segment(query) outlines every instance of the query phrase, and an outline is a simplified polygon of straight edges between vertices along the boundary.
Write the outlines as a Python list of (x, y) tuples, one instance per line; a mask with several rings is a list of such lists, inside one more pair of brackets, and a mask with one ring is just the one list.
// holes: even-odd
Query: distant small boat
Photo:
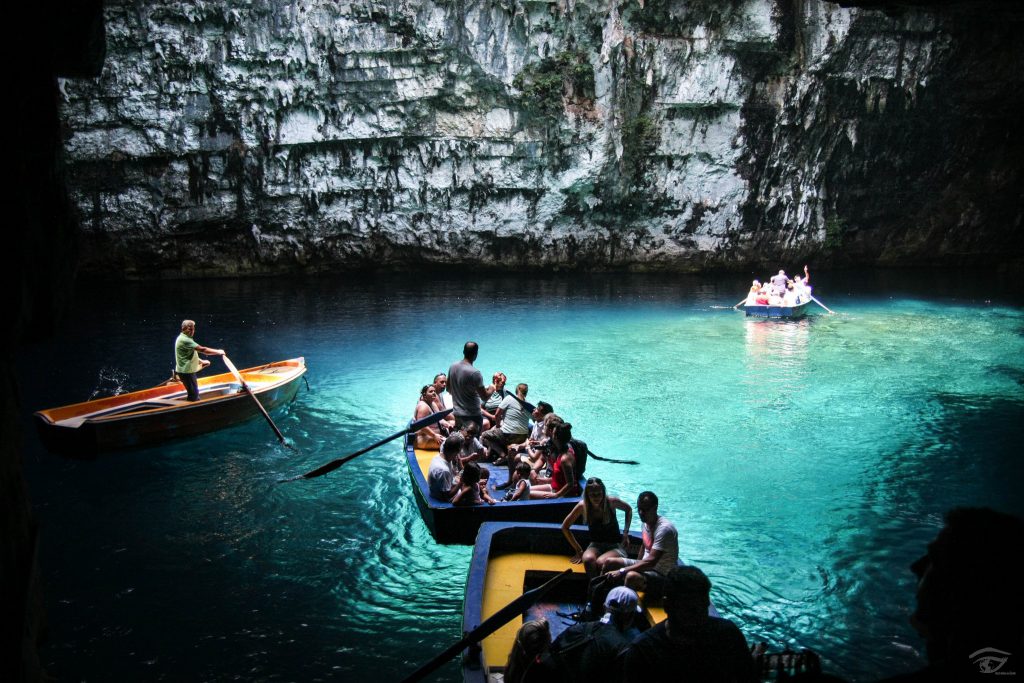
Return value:
[[(52, 451), (69, 455), (88, 456), (104, 451), (147, 445), (175, 438), (200, 434), (229, 426), (259, 415), (258, 409), (231, 373), (199, 378), (200, 400), (188, 402), (183, 386), (176, 382), (147, 389), (36, 412), (35, 416), (39, 434), (45, 446)], [(253, 393), (268, 411), (293, 399), (298, 389), (300, 377), (307, 371), (303, 357), (240, 370), (241, 374)]]
[[(560, 524), (485, 523), (480, 527), (467, 577), (464, 605), (463, 632), (471, 632), (485, 620), (528, 590), (535, 588), (567, 569), (572, 569), (573, 573), (554, 587), (553, 591), (519, 617), (515, 618), (483, 641), (480, 653), (472, 652), (462, 661), (465, 683), (488, 683), (490, 675), (503, 671), (517, 631), (525, 621), (543, 616), (549, 622), (553, 639), (574, 622), (568, 615), (581, 611), (587, 600), (588, 580), (582, 565), (571, 565), (572, 551), (561, 532)], [(641, 604), (643, 612), (636, 624), (642, 631), (667, 618), (659, 597), (642, 595)], [(584, 547), (590, 542), (587, 527), (572, 527), (573, 533)], [(640, 537), (631, 533), (632, 546), (639, 547)], [(713, 605), (707, 610), (711, 616), (719, 616)]]
[(806, 310), (811, 301), (807, 301), (793, 306), (757, 305), (744, 304), (743, 308), (748, 317), (791, 319), (800, 318), (806, 315)]
[[(469, 506), (457, 506), (430, 497), (427, 475), (430, 462), (437, 454), (438, 450), (423, 450), (414, 448), (415, 435), (409, 433), (404, 441), (407, 463), (416, 501), (423, 519), (435, 540), (440, 543), (451, 544), (472, 544), (480, 526), (483, 522), (504, 521), (533, 522), (561, 522), (579, 500), (579, 496), (573, 497), (506, 502), (501, 502), (491, 505), (485, 503)], [(491, 466), (484, 463), (489, 469), (491, 486), (504, 483), (508, 477), (506, 466)], [(581, 477), (578, 490), (583, 491), (584, 481)], [(500, 500), (503, 491), (491, 493)]]

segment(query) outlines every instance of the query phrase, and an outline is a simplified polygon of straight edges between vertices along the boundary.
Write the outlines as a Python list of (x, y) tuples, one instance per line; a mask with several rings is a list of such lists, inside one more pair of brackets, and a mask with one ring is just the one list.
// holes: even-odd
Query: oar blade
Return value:
[(416, 421), (412, 422), (409, 426), (403, 433), (409, 432), (409, 433), (417, 431), (423, 428), (437, 423), (453, 412), (452, 408), (432, 413)]
[(336, 459), (318, 468), (304, 474), (279, 480), (279, 484), (303, 479), (313, 479), (333, 471), (348, 461), (402, 436), (416, 431), (439, 421), (452, 412), (452, 408), (443, 411), (439, 411), (413, 422), (407, 427), (373, 444), (341, 458)]

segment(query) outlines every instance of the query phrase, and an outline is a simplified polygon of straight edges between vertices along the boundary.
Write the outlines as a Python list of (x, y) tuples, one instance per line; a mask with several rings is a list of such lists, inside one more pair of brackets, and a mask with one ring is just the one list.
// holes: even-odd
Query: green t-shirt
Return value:
[(194, 373), (199, 371), (201, 365), (198, 353), (195, 349), (200, 345), (192, 338), (183, 332), (177, 338), (175, 344), (176, 372), (181, 373)]

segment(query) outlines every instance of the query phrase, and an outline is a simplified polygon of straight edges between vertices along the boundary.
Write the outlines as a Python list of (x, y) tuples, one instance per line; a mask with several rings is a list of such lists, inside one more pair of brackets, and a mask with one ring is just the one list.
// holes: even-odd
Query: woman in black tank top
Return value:
[[(607, 495), (603, 482), (598, 478), (590, 478), (586, 482), (582, 498), (570, 512), (562, 523), (562, 532), (575, 553), (570, 562), (574, 564), (583, 563), (588, 574), (594, 575), (602, 572), (605, 559), (612, 557), (626, 557), (625, 549), (628, 543), (628, 532), (632, 517), (632, 508), (619, 498)], [(570, 527), (582, 516), (590, 531), (590, 543), (585, 551), (580, 545), (571, 532)], [(622, 510), (625, 514), (625, 527), (621, 534), (615, 510)]]

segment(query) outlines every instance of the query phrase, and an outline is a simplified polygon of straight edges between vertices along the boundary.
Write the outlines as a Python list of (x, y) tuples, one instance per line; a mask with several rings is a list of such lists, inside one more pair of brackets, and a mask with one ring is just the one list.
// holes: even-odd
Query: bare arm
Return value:
[(625, 550), (629, 545), (629, 530), (631, 525), (632, 515), (632, 509), (629, 504), (616, 497), (609, 497), (609, 502), (613, 509), (623, 510), (625, 514), (625, 521), (623, 531), (623, 538), (622, 543)]
[(526, 490), (526, 486), (527, 482), (524, 480), (520, 480), (516, 486), (516, 490), (509, 501), (517, 501), (521, 499), (523, 495)]
[(197, 345), (196, 348), (197, 351), (206, 355), (226, 355), (224, 349), (218, 349), (207, 347), (201, 345)]
[(579, 564), (582, 560), (583, 549), (575, 538), (570, 529), (573, 523), (581, 516), (583, 509), (584, 501), (580, 501), (572, 509), (562, 522), (561, 529), (563, 535), (574, 550), (576, 554), (570, 559), (571, 564)]
[(640, 573), (654, 568), (662, 555), (663, 551), (659, 549), (652, 549), (648, 557), (633, 564), (627, 567), (606, 573), (618, 573), (621, 577), (630, 572), (635, 572)]

